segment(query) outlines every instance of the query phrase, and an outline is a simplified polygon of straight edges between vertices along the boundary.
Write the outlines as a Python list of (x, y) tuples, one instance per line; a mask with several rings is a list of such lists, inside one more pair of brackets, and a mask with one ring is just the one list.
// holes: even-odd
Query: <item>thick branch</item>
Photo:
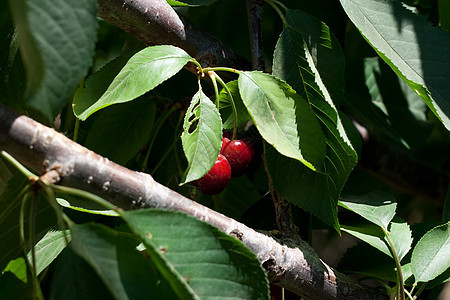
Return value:
[(234, 67), (239, 66), (243, 69), (250, 68), (249, 63), (241, 57), (237, 55), (227, 46), (203, 30), (192, 24), (182, 16), (177, 14), (169, 4), (164, 0), (98, 0), (99, 7), (98, 11), (100, 17), (104, 19), (134, 36), (148, 45), (160, 45), (167, 44), (177, 46), (183, 49), (198, 60), (203, 66), (223, 66)]
[(256, 254), (266, 269), (270, 280), (300, 295), (314, 299), (384, 299), (386, 295), (380, 294), (368, 287), (350, 281), (344, 276), (333, 270), (320, 260), (308, 244), (300, 240), (286, 239), (279, 241), (271, 235), (258, 232), (236, 221), (186, 198), (180, 195), (155, 181), (150, 175), (132, 171), (114, 163), (77, 144), (61, 134), (25, 116), (19, 116), (4, 106), (0, 106), (0, 149), (6, 151), (26, 166), (40, 173), (45, 173), (51, 170), (58, 170), (61, 185), (82, 189), (103, 197), (114, 204), (125, 209), (135, 209), (147, 207), (169, 209), (185, 212), (218, 228), (228, 234), (236, 236)]

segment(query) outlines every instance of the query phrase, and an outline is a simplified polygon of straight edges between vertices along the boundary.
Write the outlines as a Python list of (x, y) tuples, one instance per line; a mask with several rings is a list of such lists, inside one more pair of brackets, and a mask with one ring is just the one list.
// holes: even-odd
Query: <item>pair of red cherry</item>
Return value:
[(255, 154), (254, 148), (251, 142), (247, 139), (241, 139), (231, 140), (227, 137), (223, 137), (220, 153), (211, 170), (201, 178), (195, 181), (194, 184), (203, 194), (216, 194), (221, 192), (227, 185), (230, 180), (231, 176), (236, 177), (244, 174), (247, 169), (253, 161)]

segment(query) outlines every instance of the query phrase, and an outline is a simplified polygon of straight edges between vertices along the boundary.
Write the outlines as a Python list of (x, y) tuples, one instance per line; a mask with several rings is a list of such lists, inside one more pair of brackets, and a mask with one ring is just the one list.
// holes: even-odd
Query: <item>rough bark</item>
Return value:
[(59, 184), (88, 191), (99, 196), (124, 209), (135, 209), (147, 207), (170, 209), (184, 212), (206, 222), (239, 239), (255, 253), (267, 271), (269, 280), (309, 299), (385, 299), (386, 295), (376, 290), (349, 280), (322, 262), (308, 244), (294, 237), (282, 237), (278, 239), (269, 233), (258, 232), (236, 221), (186, 198), (155, 181), (150, 175), (129, 170), (104, 158), (72, 141), (63, 135), (25, 116), (20, 116), (4, 106), (0, 106), (0, 149), (6, 151), (27, 167), (41, 174), (58, 171)]

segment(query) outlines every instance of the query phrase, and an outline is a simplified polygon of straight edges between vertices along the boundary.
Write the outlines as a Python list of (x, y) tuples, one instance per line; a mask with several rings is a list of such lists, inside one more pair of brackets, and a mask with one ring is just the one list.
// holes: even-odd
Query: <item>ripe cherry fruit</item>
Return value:
[(213, 166), (208, 173), (198, 180), (194, 181), (194, 184), (202, 193), (212, 195), (220, 193), (227, 185), (230, 180), (231, 176), (231, 168), (229, 163), (223, 154), (219, 154), (219, 155)]
[(255, 152), (254, 148), (252, 144), (249, 140), (245, 139), (239, 140), (231, 140), (225, 136), (222, 140), (222, 144), (220, 153), (224, 155), (228, 161), (231, 167), (232, 175), (234, 177), (240, 176), (245, 172), (252, 162), (255, 156)]

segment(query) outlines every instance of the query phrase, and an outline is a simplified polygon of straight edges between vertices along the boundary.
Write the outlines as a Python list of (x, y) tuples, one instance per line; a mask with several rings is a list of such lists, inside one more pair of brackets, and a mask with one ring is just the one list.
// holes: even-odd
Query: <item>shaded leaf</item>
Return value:
[[(342, 97), (343, 83), (341, 79), (332, 77), (342, 73), (341, 64), (343, 60), (343, 56), (338, 44), (327, 26), (318, 20), (298, 11), (289, 10), (287, 14), (288, 23), (279, 38), (274, 52), (273, 74), (287, 81), (293, 88), (309, 102), (320, 123), (326, 142), (326, 156), (321, 169), (325, 174), (311, 172), (299, 164), (274, 153), (266, 146), (266, 155), (267, 163), (275, 187), (282, 197), (313, 214), (322, 221), (339, 231), (339, 225), (337, 215), (337, 202), (342, 189), (357, 161), (357, 155), (346, 133), (340, 116), (327, 89), (328, 85), (333, 93), (332, 96), (338, 99)], [(330, 63), (337, 69), (333, 71), (327, 70), (326, 62)], [(322, 82), (322, 71), (324, 75)]]
[(183, 50), (174, 46), (164, 45), (159, 46), (154, 46), (145, 48), (134, 55), (114, 79), (103, 95), (93, 104), (88, 107), (83, 104), (81, 109), (75, 107), (74, 111), (79, 119), (84, 120), (93, 113), (103, 108), (113, 104), (128, 102), (138, 97), (151, 90), (180, 71), (192, 58)]
[(404, 81), (399, 79), (397, 75), (387, 65), (377, 57), (375, 58), (368, 58), (364, 60), (364, 66), (365, 82), (370, 94), (372, 101), (371, 105), (375, 105), (382, 112), (373, 115), (364, 113), (364, 117), (377, 124), (377, 130), (381, 130), (384, 135), (390, 137), (394, 137), (394, 142), (405, 145), (409, 148), (416, 148), (424, 144), (431, 132), (432, 128), (431, 123), (427, 123), (427, 116), (428, 108), (421, 98), (408, 87)]
[(0, 4), (0, 10), (2, 13), (0, 16), (0, 36), (2, 37), (0, 40), (0, 92), (0, 102), (20, 113), (24, 113), (24, 93), (26, 89), (26, 76), (21, 55), (19, 51), (19, 43), (18, 34), (13, 25), (11, 17), (8, 13), (8, 8), (7, 1), (2, 1)]
[(278, 151), (283, 155), (298, 160), (313, 171), (319, 170), (322, 171), (322, 167), (325, 155), (325, 141), (319, 124), (312, 110), (302, 97), (301, 97), (285, 82), (271, 75), (263, 73), (257, 71), (240, 73), (238, 81), (239, 85), (239, 90), (244, 103), (262, 137)]
[(363, 195), (355, 196), (346, 196), (340, 199), (339, 205), (356, 213), (364, 218), (386, 230), (387, 230), (390, 222), (394, 217), (397, 205), (393, 196), (388, 193), (380, 191), (374, 191)]
[[(243, 102), (239, 92), (238, 83), (237, 79), (226, 83), (231, 93), (236, 107), (237, 113), (237, 128), (243, 128), (251, 118)], [(222, 89), (219, 95), (220, 107), (220, 112), (222, 117), (223, 123), (223, 128), (231, 130), (234, 128), (234, 118), (232, 113), (231, 102), (231, 98), (228, 94), (225, 89)]]
[(159, 276), (152, 266), (136, 248), (138, 241), (135, 237), (118, 232), (98, 224), (84, 224), (71, 226), (72, 241), (71, 245), (74, 252), (85, 260), (95, 271), (109, 291), (116, 299), (121, 299), (134, 298), (132, 299), (164, 298), (164, 293), (158, 288)]
[(268, 292), (268, 283), (265, 272), (262, 268), (259, 261), (252, 252), (236, 239), (229, 236), (215, 228), (192, 217), (177, 212), (156, 210), (125, 211), (124, 216), (131, 229), (141, 237), (150, 241), (160, 249), (164, 256), (187, 281), (192, 288), (201, 299), (217, 299), (222, 298), (245, 299), (269, 299)]
[[(97, 2), (93, 0), (72, 1), (68, 2), (63, 0), (28, 0), (18, 2), (19, 7), (13, 8), (13, 14), (21, 11), (17, 23), (22, 45), (21, 49), (30, 83), (28, 87), (29, 98), (27, 102), (33, 108), (39, 111), (52, 121), (67, 102), (75, 87), (87, 72), (91, 65), (95, 47), (97, 24)], [(9, 1), (14, 4), (16, 1)]]
[(416, 15), (395, 1), (368, 0), (363, 2), (351, 0), (340, 0), (345, 11), (351, 20), (356, 26), (370, 45), (375, 49), (380, 57), (423, 99), (432, 111), (449, 130), (450, 128), (450, 84), (450, 77), (447, 71), (450, 67), (450, 33), (433, 27), (424, 19)]
[(182, 179), (182, 183), (189, 182), (200, 178), (208, 172), (213, 166), (219, 154), (222, 137), (222, 123), (219, 112), (213, 102), (200, 89), (193, 97), (190, 105), (186, 112), (183, 127), (183, 132), (181, 136), (183, 149), (188, 162), (188, 166)]
[[(299, 72), (306, 75), (307, 69), (294, 71), (296, 68), (302, 65), (299, 59), (305, 55), (298, 52), (302, 47), (306, 47), (305, 52), (308, 51), (316, 70), (312, 70), (316, 76), (320, 73), (320, 79), (315, 79), (323, 82), (335, 105), (339, 105), (344, 96), (345, 60), (344, 54), (339, 42), (327, 25), (318, 19), (300, 10), (294, 10), (288, 9), (286, 16), (288, 25), (286, 29), (291, 33), (293, 39), (297, 34), (301, 34), (302, 38), (294, 39), (291, 41), (294, 50), (293, 55), (297, 56), (296, 64), (291, 66), (293, 79), (298, 77)], [(291, 84), (296, 91), (302, 95), (304, 89), (297, 89), (298, 84), (303, 84), (299, 82), (296, 84)], [(288, 61), (285, 65), (273, 58), (278, 63), (277, 68), (281, 66), (287, 68)], [(303, 76), (304, 85), (308, 85), (307, 76)], [(274, 69), (274, 75), (281, 71)], [(294, 82), (286, 78), (289, 83)], [(310, 88), (314, 88), (313, 84)], [(304, 39), (304, 46), (302, 44)]]
[(67, 247), (58, 258), (52, 278), (50, 288), (50, 299), (82, 300), (112, 299), (113, 297), (95, 271), (87, 262), (73, 251), (71, 247)]
[(366, 225), (354, 226), (341, 225), (341, 230), (346, 232), (356, 237), (372, 246), (388, 256), (393, 257), (390, 251), (383, 232), (381, 228), (372, 224), (364, 224)]
[(411, 262), (412, 270), (415, 278), (415, 282), (426, 282), (433, 279), (445, 271), (450, 267), (450, 222), (447, 223), (434, 228), (428, 232), (419, 240), (412, 253)]
[(85, 146), (93, 151), (110, 159), (115, 162), (123, 165), (139, 152), (148, 141), (152, 131), (155, 118), (156, 107), (153, 99), (143, 98), (132, 102), (117, 105), (104, 110), (94, 121), (86, 139)]

